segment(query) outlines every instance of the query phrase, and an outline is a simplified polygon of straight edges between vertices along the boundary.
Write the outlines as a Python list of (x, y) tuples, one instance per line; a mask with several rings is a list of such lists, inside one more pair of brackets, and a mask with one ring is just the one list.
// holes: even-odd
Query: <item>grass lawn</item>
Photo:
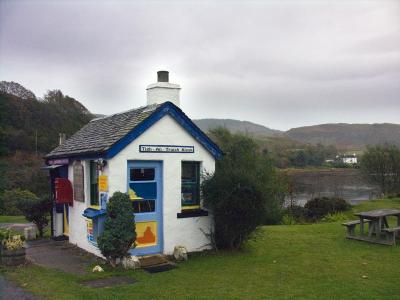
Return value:
[(0, 223), (28, 223), (24, 216), (12, 216), (0, 215)]
[[(35, 294), (47, 299), (225, 299), (399, 299), (400, 291), (399, 277), (400, 271), (400, 246), (394, 247), (371, 244), (345, 239), (345, 229), (338, 223), (323, 223), (310, 225), (269, 226), (263, 227), (260, 238), (248, 244), (242, 252), (221, 252), (214, 254), (191, 256), (188, 262), (179, 264), (179, 268), (168, 272), (150, 275), (141, 270), (135, 271), (111, 270), (107, 268), (106, 272), (81, 276), (70, 275), (57, 271), (34, 266), (11, 269), (2, 269), (3, 274)], [(79, 282), (86, 279), (112, 276), (113, 275), (127, 275), (133, 277), (139, 281), (132, 285), (123, 285), (118, 287), (97, 289), (80, 286)], [(356, 211), (387, 207), (400, 209), (400, 199), (370, 201), (354, 208)]]

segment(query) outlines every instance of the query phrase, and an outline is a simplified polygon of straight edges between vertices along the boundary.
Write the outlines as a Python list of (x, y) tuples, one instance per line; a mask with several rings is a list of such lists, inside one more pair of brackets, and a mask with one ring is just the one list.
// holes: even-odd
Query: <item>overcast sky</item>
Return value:
[(181, 85), (181, 108), (192, 118), (230, 118), (255, 122), (272, 128), (284, 130), (305, 125), (345, 122), (352, 123), (400, 123), (400, 1), (226, 1), (193, 2), (91, 1), (0, 1), (0, 80), (19, 82), (40, 97), (49, 89), (58, 89), (82, 102), (93, 113), (109, 114), (144, 105), (146, 101), (146, 86), (156, 81), (156, 70), (170, 70), (170, 81)]

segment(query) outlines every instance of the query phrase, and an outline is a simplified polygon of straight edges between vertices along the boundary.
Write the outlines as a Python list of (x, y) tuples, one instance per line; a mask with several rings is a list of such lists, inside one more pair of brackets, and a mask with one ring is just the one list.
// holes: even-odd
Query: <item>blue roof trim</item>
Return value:
[(91, 208), (86, 208), (88, 209), (85, 209), (82, 215), (87, 218), (91, 219), (98, 218), (98, 217), (106, 215), (106, 211), (105, 209), (101, 209), (99, 210)]
[(105, 158), (109, 159), (113, 157), (134, 140), (159, 120), (167, 114), (174, 118), (181, 126), (185, 129), (202, 145), (217, 159), (222, 156), (222, 152), (220, 148), (204, 133), (200, 129), (176, 106), (170, 102), (166, 102), (154, 111), (155, 112), (148, 117), (112, 146), (106, 152)]

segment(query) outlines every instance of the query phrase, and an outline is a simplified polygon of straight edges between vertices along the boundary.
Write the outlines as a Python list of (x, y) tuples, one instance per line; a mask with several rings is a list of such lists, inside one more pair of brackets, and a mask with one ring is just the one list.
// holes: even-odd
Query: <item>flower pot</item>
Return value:
[(1, 248), (1, 261), (3, 265), (10, 266), (16, 266), (23, 265), (25, 262), (25, 254), (26, 256), (25, 248), (21, 248), (16, 250), (8, 250), (3, 248), (2, 250)]

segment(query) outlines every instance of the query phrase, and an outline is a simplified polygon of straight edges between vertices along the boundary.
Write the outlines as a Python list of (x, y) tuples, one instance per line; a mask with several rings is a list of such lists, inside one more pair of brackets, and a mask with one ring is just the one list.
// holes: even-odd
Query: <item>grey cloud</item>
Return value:
[(196, 118), (215, 117), (245, 119), (280, 129), (327, 122), (400, 122), (395, 112), (400, 110), (400, 6), (398, 1), (271, 1), (239, 2), (219, 1), (193, 2), (61, 1), (0, 1), (0, 79), (18, 81), (40, 95), (48, 89), (58, 88), (81, 101), (92, 111), (98, 113), (112, 113), (145, 104), (145, 86), (155, 81), (155, 71), (162, 68), (171, 70), (171, 80), (182, 85), (182, 107), (191, 116)]

